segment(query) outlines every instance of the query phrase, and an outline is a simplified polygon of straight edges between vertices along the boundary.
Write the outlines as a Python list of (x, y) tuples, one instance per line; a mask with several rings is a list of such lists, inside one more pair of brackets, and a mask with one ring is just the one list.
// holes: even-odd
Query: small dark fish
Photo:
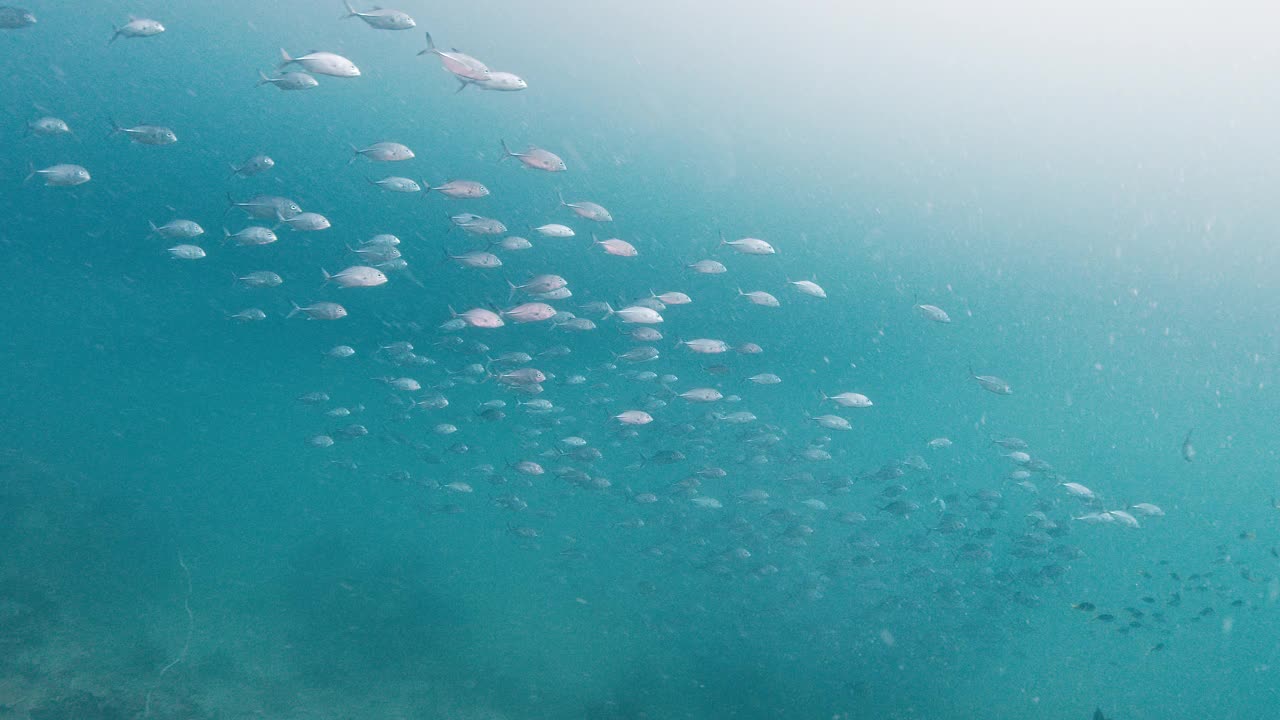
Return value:
[(1199, 617), (1206, 617), (1211, 616), (1215, 614), (1214, 608), (1210, 607), (1204, 607), (1199, 613)]
[(683, 461), (686, 457), (682, 452), (675, 450), (659, 451), (648, 457), (642, 457), (641, 465), (653, 464), (668, 465)]
[(1100, 708), (1095, 709), (1092, 720), (1108, 720), (1102, 712)]
[(1181, 448), (1181, 452), (1182, 456), (1186, 462), (1192, 462), (1196, 455), (1196, 451), (1191, 443), (1191, 439), (1193, 430), (1189, 430), (1183, 441)]
[(1111, 622), (1115, 620), (1115, 616), (1111, 614), (1107, 613), (1097, 615), (1095, 619), (1099, 621), (1106, 622)]
[(1159, 643), (1149, 649), (1148, 654), (1158, 652), (1164, 649), (1164, 643)]
[(1073, 605), (1071, 608), (1087, 612), (1091, 612), (1095, 610), (1096, 606), (1092, 603), (1088, 602), (1081, 602)]

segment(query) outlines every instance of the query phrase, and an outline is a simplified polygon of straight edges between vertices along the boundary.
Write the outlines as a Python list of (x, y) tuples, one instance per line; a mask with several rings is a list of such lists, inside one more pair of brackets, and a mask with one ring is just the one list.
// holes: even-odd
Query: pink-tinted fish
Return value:
[(555, 316), (556, 312), (554, 308), (544, 303), (534, 302), (519, 305), (501, 312), (502, 317), (517, 323), (528, 323), (546, 321)]
[(592, 240), (593, 246), (598, 246), (602, 248), (606, 254), (621, 257), (635, 257), (639, 254), (636, 248), (628, 242), (616, 238), (612, 238), (601, 241), (593, 233)]
[(571, 203), (565, 201), (562, 195), (557, 191), (559, 202), (559, 206), (569, 208), (576, 214), (583, 218), (597, 222), (609, 222), (613, 220), (612, 216), (607, 209), (593, 202), (583, 201)]
[(451, 306), (449, 309), (452, 317), (461, 319), (470, 327), (491, 329), (501, 327), (505, 324), (502, 318), (498, 314), (486, 309), (480, 308), (473, 308), (461, 313), (455, 312)]
[(490, 72), (486, 64), (475, 58), (456, 50), (444, 51), (437, 49), (429, 32), (425, 33), (428, 47), (418, 53), (419, 56), (427, 54), (435, 54), (441, 59), (442, 65), (445, 69), (461, 79), (476, 81), (486, 81), (490, 79)]
[(502, 144), (504, 152), (504, 158), (509, 157), (517, 158), (521, 163), (528, 167), (549, 172), (563, 172), (568, 168), (560, 157), (549, 151), (531, 145), (522, 153), (512, 152), (503, 139)]
[(474, 199), (486, 197), (490, 194), (488, 188), (479, 182), (464, 180), (453, 180), (434, 187), (424, 183), (427, 191), (433, 191), (451, 198), (462, 199)]

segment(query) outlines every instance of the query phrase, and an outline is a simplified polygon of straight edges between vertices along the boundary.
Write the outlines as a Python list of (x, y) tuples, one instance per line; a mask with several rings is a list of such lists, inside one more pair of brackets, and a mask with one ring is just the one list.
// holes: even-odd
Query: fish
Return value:
[(284, 280), (279, 274), (269, 271), (254, 271), (242, 276), (236, 275), (236, 281), (250, 288), (273, 288), (278, 287), (283, 284)]
[(121, 37), (128, 38), (142, 38), (155, 36), (165, 32), (166, 28), (161, 22), (151, 19), (130, 16), (129, 21), (123, 25), (118, 27), (113, 26), (113, 34), (109, 41), (110, 45)]
[(292, 307), (286, 318), (291, 318), (299, 314), (303, 314), (310, 320), (335, 320), (347, 317), (348, 313), (344, 307), (336, 303), (324, 301), (326, 302), (318, 302), (306, 307), (301, 307), (295, 303), (291, 303)]
[(0, 29), (9, 30), (27, 28), (37, 24), (38, 20), (32, 12), (24, 8), (9, 6), (0, 6)]
[(606, 254), (618, 257), (637, 257), (639, 254), (636, 248), (628, 242), (617, 238), (611, 238), (601, 241), (593, 233), (592, 238), (592, 247), (601, 247)]
[(162, 146), (174, 144), (178, 139), (174, 131), (167, 127), (155, 125), (139, 125), (132, 127), (124, 127), (111, 119), (112, 134), (125, 134), (133, 143), (155, 146)]
[(321, 51), (314, 51), (298, 57), (292, 56), (282, 48), (280, 50), (281, 60), (276, 69), (280, 70), (295, 63), (309, 73), (342, 78), (352, 78), (361, 76), (359, 68), (350, 60), (334, 53)]
[(557, 189), (557, 195), (560, 207), (568, 208), (580, 217), (596, 222), (612, 222), (613, 218), (609, 211), (602, 206), (593, 202), (585, 201), (581, 201), (570, 203), (565, 201), (563, 196)]
[(1181, 447), (1181, 454), (1185, 462), (1193, 462), (1196, 456), (1196, 451), (1191, 441), (1193, 430), (1189, 430), (1184, 438)]
[(190, 244), (181, 244), (168, 248), (167, 251), (174, 259), (191, 260), (202, 259), (206, 257), (206, 253), (201, 247)]
[(552, 223), (533, 228), (533, 230), (544, 237), (561, 238), (573, 237), (575, 233), (573, 229), (565, 225)]
[(780, 307), (780, 303), (776, 297), (769, 293), (764, 291), (753, 291), (745, 292), (739, 287), (737, 291), (739, 297), (743, 297), (755, 305), (766, 307), (775, 308)]
[(503, 139), (501, 143), (504, 153), (503, 158), (512, 157), (518, 159), (525, 167), (550, 172), (563, 172), (567, 170), (567, 166), (561, 158), (550, 151), (531, 145), (522, 153), (513, 152)]
[(310, 74), (297, 71), (279, 73), (276, 77), (269, 77), (263, 71), (258, 71), (259, 79), (257, 86), (261, 86), (270, 84), (283, 91), (297, 91), (311, 89), (319, 86), (319, 82)]
[(73, 187), (87, 183), (92, 179), (88, 170), (82, 166), (73, 164), (58, 164), (37, 170), (34, 166), (29, 165), (29, 173), (23, 182), (39, 177), (43, 179), (46, 187)]
[(152, 222), (148, 222), (152, 235), (159, 235), (168, 239), (192, 239), (201, 235), (205, 232), (199, 224), (191, 220), (175, 219), (161, 226), (157, 226)]
[(970, 378), (977, 382), (981, 388), (991, 393), (999, 395), (1013, 395), (1012, 387), (1005, 381), (999, 377), (988, 375), (976, 375), (970, 367), (969, 374)]
[(352, 266), (332, 275), (322, 269), (325, 284), (332, 282), (343, 288), (363, 288), (380, 286), (387, 283), (388, 279), (383, 272), (375, 268), (367, 266)]
[(720, 234), (720, 247), (727, 246), (741, 254), (761, 256), (776, 254), (776, 250), (767, 242), (761, 239), (749, 237), (731, 241), (726, 239), (723, 233)]
[(437, 49), (430, 33), (426, 31), (425, 35), (428, 46), (417, 55), (434, 54), (439, 57), (444, 68), (461, 80), (472, 81), (486, 81), (490, 79), (491, 74), (486, 64), (473, 57), (455, 50), (445, 51)]
[(827, 295), (826, 291), (814, 281), (807, 280), (793, 281), (787, 278), (787, 283), (800, 293), (821, 299), (826, 299)]
[(258, 226), (249, 226), (233, 234), (227, 228), (223, 228), (224, 240), (235, 240), (240, 246), (257, 246), (275, 243), (278, 239), (275, 233), (269, 228)]
[(281, 217), (288, 219), (302, 213), (301, 207), (295, 202), (287, 198), (276, 196), (262, 195), (254, 196), (250, 200), (242, 202), (236, 200), (229, 192), (226, 196), (228, 203), (227, 211), (235, 208), (239, 208), (252, 218), (276, 220)]
[(371, 28), (386, 30), (407, 30), (416, 27), (416, 21), (407, 13), (399, 10), (387, 9), (376, 7), (370, 10), (362, 12), (355, 10), (348, 0), (344, 0), (344, 5), (347, 11), (343, 19), (356, 17), (362, 20)]
[(275, 162), (272, 158), (264, 154), (259, 154), (251, 157), (239, 165), (231, 164), (231, 168), (232, 172), (230, 177), (248, 178), (260, 175), (274, 168)]
[(705, 259), (686, 265), (687, 268), (691, 269), (700, 274), (715, 275), (727, 272), (727, 267), (715, 260)]
[(370, 184), (392, 192), (407, 193), (414, 193), (421, 192), (424, 188), (417, 182), (409, 178), (396, 176), (390, 176), (377, 180), (367, 179)]
[(617, 316), (623, 323), (658, 324), (664, 321), (662, 316), (651, 308), (635, 305), (615, 310), (606, 303), (605, 305), (607, 317)]
[(319, 231), (329, 229), (331, 225), (330, 221), (322, 215), (312, 212), (302, 212), (290, 217), (285, 217), (277, 212), (278, 225), (288, 225), (292, 231)]
[(917, 303), (913, 306), (921, 316), (930, 321), (941, 324), (948, 324), (952, 322), (950, 316), (940, 307), (934, 305)]
[(528, 89), (528, 83), (522, 77), (510, 72), (490, 70), (488, 78), (483, 80), (474, 80), (454, 75), (460, 84), (455, 93), (460, 92), (470, 86), (474, 86), (482, 90), (505, 92), (513, 92)]
[(462, 199), (476, 199), (486, 197), (490, 194), (489, 189), (481, 183), (467, 180), (453, 180), (437, 186), (426, 185), (426, 191), (435, 192), (451, 198)]
[(348, 164), (354, 162), (357, 158), (362, 156), (377, 162), (397, 162), (409, 160), (415, 157), (414, 152), (406, 146), (398, 142), (381, 141), (362, 149), (353, 145), (349, 146), (352, 152)]
[(38, 118), (27, 123), (27, 130), (28, 134), (46, 137), (54, 136), (64, 134), (71, 134), (70, 128), (66, 122), (59, 118), (48, 116)]

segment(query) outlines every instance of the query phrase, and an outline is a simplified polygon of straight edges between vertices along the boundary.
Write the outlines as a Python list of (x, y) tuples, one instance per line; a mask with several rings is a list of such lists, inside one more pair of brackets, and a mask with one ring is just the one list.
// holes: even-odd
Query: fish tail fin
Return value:
[(231, 174), (226, 178), (229, 180), (235, 177), (239, 174), (240, 170), (234, 163), (228, 163), (231, 170)]
[(347, 164), (348, 166), (355, 162), (356, 158), (360, 157), (361, 151), (353, 144), (349, 143), (349, 146), (352, 152)]
[(606, 300), (605, 305), (606, 314), (605, 317), (607, 318), (612, 316), (616, 314), (616, 312)]
[(322, 268), (322, 273), (324, 277), (324, 285), (328, 285), (332, 281), (333, 277), (330, 273), (328, 273), (326, 269)]
[(349, 1), (350, 0), (344, 0), (344, 4), (347, 14), (343, 15), (340, 19), (347, 19), (358, 16), (358, 14)]
[(159, 230), (155, 223), (148, 219), (148, 223), (150, 230), (149, 235), (155, 235)]
[(296, 302), (290, 301), (292, 308), (286, 316), (286, 319), (289, 319), (297, 315), (299, 313), (304, 311)]
[(36, 169), (33, 162), (28, 161), (28, 173), (23, 181), (24, 183), (28, 182), (36, 176)]
[(720, 242), (717, 247), (722, 247), (728, 245), (728, 242), (722, 230), (719, 233)]
[(505, 141), (505, 139), (501, 139), (500, 141), (504, 152), (503, 159), (510, 157), (516, 157), (516, 154), (511, 151), (509, 147)]
[(430, 33), (426, 31), (424, 31), (425, 38), (427, 42), (428, 46), (427, 50), (423, 52), (430, 52), (435, 51), (436, 47), (434, 42)]
[(454, 91), (454, 95), (460, 93), (467, 88), (470, 84), (468, 81), (461, 78), (456, 78), (459, 83), (459, 87)]
[(115, 117), (108, 116), (107, 120), (111, 127), (111, 131), (108, 137), (113, 136), (120, 133), (124, 131), (124, 128), (113, 118)]
[(281, 61), (276, 68), (281, 69), (296, 61), (287, 52), (284, 48), (280, 48)]
[(556, 192), (558, 203), (558, 207), (567, 207), (567, 204), (564, 199), (561, 190), (557, 187)]
[(519, 290), (518, 286), (512, 282), (511, 282), (509, 278), (504, 277), (504, 279), (509, 288), (508, 302), (514, 297), (515, 293)]
[(108, 44), (113, 44), (118, 38), (121, 34), (121, 29), (112, 23), (113, 34), (111, 38), (109, 39)]
[(270, 78), (262, 71), (258, 70), (259, 81), (256, 85), (259, 87), (265, 84), (270, 84), (274, 83), (274, 80)]

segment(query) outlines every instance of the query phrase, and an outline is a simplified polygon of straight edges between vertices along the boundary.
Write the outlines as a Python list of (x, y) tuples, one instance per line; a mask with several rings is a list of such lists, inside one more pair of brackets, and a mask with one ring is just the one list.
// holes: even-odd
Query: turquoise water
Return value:
[[(480, 718), (1085, 718), (1270, 717), (1276, 686), (1275, 378), (1273, 188), (1274, 50), (1246, 15), (1215, 21), (1172, 10), (1155, 20), (1093, 8), (863, 10), (473, 3), (441, 7), (405, 3), (416, 30), (377, 31), (328, 3), (31, 4), (36, 26), (0, 32), (3, 315), (0, 469), (0, 719), (258, 716)], [(550, 303), (598, 325), (577, 333), (545, 323), (442, 331), (451, 308), (512, 307), (506, 282), (562, 274), (574, 295)], [(284, 195), (333, 223), (259, 248), (221, 241), (250, 223), (226, 195)], [(285, 50), (339, 52), (363, 72), (294, 93), (254, 85)], [(359, 263), (345, 246), (393, 232), (409, 266), (375, 289), (322, 286), (323, 274)], [(463, 91), (425, 47), (421, 31), (529, 81), (521, 92)], [(486, 248), (448, 221), (462, 211), (498, 218), (534, 248), (498, 252), (500, 271), (442, 263), (442, 253)], [(552, 413), (515, 405), (531, 398), (462, 371), (509, 351), (533, 354)], [(625, 307), (655, 290), (688, 292), (693, 303), (661, 309), (663, 340), (638, 344), (591, 302)], [(492, 194), (476, 201), (384, 192), (366, 181), (391, 176), (482, 181)], [(173, 260), (148, 227), (180, 217), (202, 224), (203, 260)], [(501, 139), (517, 149), (533, 143), (564, 157), (568, 172), (548, 175), (502, 158)], [(349, 146), (401, 141), (417, 153), (406, 163), (349, 162)], [(86, 166), (94, 179), (76, 188), (45, 187), (27, 171), (65, 162)], [(1073, 519), (1139, 503), (1164, 509), (1134, 529)], [(172, 127), (177, 144), (151, 147), (110, 133), (111, 121)], [(1020, 464), (990, 440), (1014, 435), (1050, 467), (1015, 483)], [(677, 343), (698, 337), (761, 345), (763, 354), (696, 355)], [(291, 304), (340, 301), (350, 316), (332, 322), (285, 318)], [(164, 22), (164, 34), (106, 42), (132, 11)], [(596, 225), (557, 206), (556, 193), (608, 207), (615, 221)], [(751, 257), (718, 246), (719, 236), (765, 238), (778, 253)], [(253, 178), (228, 178), (228, 165), (267, 152), (277, 166)], [(29, 137), (25, 124), (46, 114), (66, 119), (74, 135)], [(632, 242), (640, 257), (612, 257), (588, 245), (591, 232)], [(283, 286), (250, 290), (232, 278), (259, 269), (280, 273)], [(873, 408), (840, 408), (820, 397), (850, 390), (870, 396)], [(968, 369), (1008, 380), (1012, 396), (983, 392)], [(625, 429), (610, 417), (630, 408), (650, 411), (653, 424)], [(612, 357), (647, 343), (660, 359), (631, 366)], [(705, 406), (676, 395), (701, 386), (732, 396)], [(420, 361), (397, 363), (382, 346), (406, 340)], [(781, 308), (751, 306), (737, 289), (776, 294)], [(576, 238), (539, 238), (532, 226), (569, 224)], [(803, 296), (786, 282), (814, 278), (828, 298)], [(729, 272), (702, 276), (684, 266), (711, 257)], [(930, 323), (912, 305), (940, 305), (953, 322)], [(851, 430), (823, 430), (811, 416), (846, 417)], [(393, 390), (377, 377), (415, 378), (421, 391)], [(1092, 488), (1095, 504), (1071, 497), (1064, 481)], [(920, 506), (903, 518), (881, 509), (897, 499)], [(267, 318), (241, 324), (227, 315), (258, 307)], [(600, 458), (562, 453), (579, 436)], [(508, 466), (524, 459), (547, 469), (533, 477)], [(480, 413), (494, 399), (506, 402), (501, 420)], [(756, 419), (737, 425), (715, 415), (747, 411)], [(1189, 430), (1197, 455), (1188, 463), (1179, 448)], [(438, 392), (448, 408), (410, 407)], [(325, 356), (338, 343), (357, 349), (350, 359)]]

